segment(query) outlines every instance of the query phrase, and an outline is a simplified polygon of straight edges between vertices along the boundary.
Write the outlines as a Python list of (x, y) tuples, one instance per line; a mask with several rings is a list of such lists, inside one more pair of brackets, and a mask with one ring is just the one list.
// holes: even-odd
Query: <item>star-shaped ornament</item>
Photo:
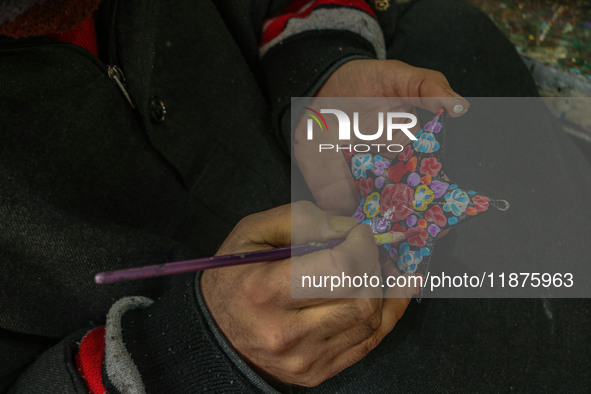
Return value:
[(361, 195), (361, 203), (353, 216), (361, 223), (369, 224), (381, 242), (402, 273), (425, 273), (438, 235), (442, 231), (470, 218), (487, 211), (492, 205), (503, 211), (510, 207), (506, 200), (492, 200), (488, 197), (473, 190), (460, 187), (445, 176), (441, 155), (441, 140), (445, 115), (443, 109), (415, 135), (417, 140), (410, 143), (392, 160), (378, 154), (345, 152), (345, 156)]

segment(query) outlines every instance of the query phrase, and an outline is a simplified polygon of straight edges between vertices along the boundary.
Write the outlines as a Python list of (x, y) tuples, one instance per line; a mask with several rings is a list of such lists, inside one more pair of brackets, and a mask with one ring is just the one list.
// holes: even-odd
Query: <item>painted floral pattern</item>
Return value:
[(427, 272), (426, 264), (430, 258), (436, 238), (442, 231), (466, 219), (488, 210), (491, 204), (488, 198), (472, 190), (460, 188), (447, 180), (444, 174), (444, 167), (440, 157), (440, 139), (443, 129), (442, 116), (441, 111), (433, 120), (425, 124), (424, 130), (419, 131), (416, 141), (405, 146), (395, 159), (390, 160), (378, 154), (362, 153), (345, 156), (348, 161), (361, 197), (361, 203), (353, 216), (361, 223), (366, 223), (371, 226), (375, 233), (385, 237), (389, 233), (404, 233), (404, 240), (383, 245), (401, 271), (406, 273)]
[(372, 218), (376, 216), (380, 211), (380, 196), (378, 192), (374, 192), (369, 194), (364, 203), (363, 208), (363, 212), (367, 218)]
[(384, 174), (384, 172), (390, 165), (390, 164), (389, 160), (384, 158), (380, 155), (376, 155), (374, 158), (374, 164), (372, 170), (375, 175), (380, 175)]
[(437, 151), (440, 149), (440, 144), (435, 137), (434, 133), (422, 132), (413, 145), (414, 149), (418, 152), (425, 153), (429, 153)]
[(444, 195), (450, 185), (446, 182), (444, 182), (437, 180), (433, 180), (430, 185), (430, 187), (434, 192), (434, 198), (439, 198)]
[[(399, 252), (395, 254), (399, 256), (397, 260), (397, 265), (400, 271), (407, 273), (414, 273), (417, 271), (418, 265), (422, 262), (424, 258), (430, 256), (431, 252), (429, 248), (423, 247), (417, 250), (411, 249), (411, 248), (408, 242), (402, 242), (399, 247)], [(392, 255), (394, 253), (389, 253)]]
[(351, 168), (353, 174), (356, 179), (360, 179), (362, 177), (367, 177), (367, 171), (373, 167), (372, 158), (372, 154), (365, 153), (363, 154), (356, 154), (352, 157), (351, 162), (352, 164)]
[(437, 176), (442, 167), (442, 164), (434, 157), (429, 157), (421, 160), (421, 164), (420, 171), (421, 174), (427, 174), (433, 176)]
[(441, 207), (437, 205), (433, 205), (425, 214), (425, 219), (429, 222), (433, 223), (440, 227), (444, 226), (445, 225), (447, 220), (445, 215)]
[(409, 244), (415, 246), (425, 246), (426, 241), (428, 236), (428, 232), (423, 228), (419, 226), (417, 226), (408, 229), (406, 233), (406, 238)]
[(425, 124), (424, 130), (429, 132), (436, 133), (440, 132), (442, 129), (442, 123), (439, 122), (439, 119), (435, 118)]
[(402, 162), (399, 162), (394, 165), (389, 167), (387, 171), (387, 177), (396, 183), (400, 182), (403, 176), (408, 172), (406, 164)]
[(414, 192), (409, 186), (400, 183), (398, 184), (389, 184), (384, 187), (381, 196), (381, 204), (380, 208), (383, 215), (388, 219), (392, 221), (397, 222), (404, 219), (413, 213), (412, 204), (411, 206), (414, 196)]
[(398, 155), (397, 159), (404, 162), (411, 158), (414, 153), (414, 151), (411, 146), (412, 145), (407, 145), (402, 152)]
[(365, 198), (373, 191), (374, 187), (374, 182), (373, 178), (360, 178), (359, 180), (355, 182), (356, 185), (360, 192), (362, 198)]
[(428, 187), (424, 185), (420, 185), (416, 190), (413, 202), (413, 208), (418, 211), (425, 211), (430, 203), (434, 200), (434, 194), (432, 190)]
[(477, 195), (473, 197), (474, 207), (478, 212), (484, 212), (488, 210), (489, 206), (489, 200), (488, 198), (484, 196)]
[(445, 196), (446, 204), (444, 204), (443, 209), (444, 211), (453, 213), (455, 216), (459, 216), (464, 213), (468, 205), (470, 200), (466, 192), (460, 189), (456, 189), (451, 192), (446, 193)]

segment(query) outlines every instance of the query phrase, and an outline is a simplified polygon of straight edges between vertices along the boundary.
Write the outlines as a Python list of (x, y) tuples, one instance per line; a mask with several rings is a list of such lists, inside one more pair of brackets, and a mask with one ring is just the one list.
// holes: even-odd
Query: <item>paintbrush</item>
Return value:
[[(215, 268), (280, 260), (303, 255), (322, 250), (333, 248), (346, 240), (342, 238), (330, 240), (263, 250), (202, 258), (126, 269), (113, 271), (101, 272), (95, 275), (94, 280), (96, 284), (104, 284), (122, 281), (142, 279), (177, 274), (192, 272)], [(406, 238), (404, 233), (395, 232), (374, 235), (377, 245), (399, 242)]]

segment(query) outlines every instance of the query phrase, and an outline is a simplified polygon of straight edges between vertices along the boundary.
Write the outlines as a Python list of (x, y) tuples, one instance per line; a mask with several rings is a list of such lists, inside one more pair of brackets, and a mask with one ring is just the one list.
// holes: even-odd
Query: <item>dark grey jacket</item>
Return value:
[[(156, 301), (147, 308), (133, 310), (122, 316), (123, 338), (148, 392), (243, 391), (271, 389), (233, 354), (213, 325), (201, 303), (193, 275), (100, 286), (93, 284), (93, 275), (100, 271), (212, 255), (239, 218), (289, 201), (289, 129), (286, 115), (290, 97), (313, 93), (334, 66), (352, 57), (375, 57), (371, 43), (349, 33), (321, 30), (272, 49), (259, 61), (258, 46), (263, 20), (283, 7), (287, 1), (147, 1), (104, 2), (97, 16), (101, 60), (82, 48), (47, 38), (0, 39), (0, 389), (26, 393), (87, 392), (72, 363), (78, 341), (93, 327), (101, 325), (113, 303), (126, 296), (144, 296)], [(126, 78), (125, 86), (135, 109), (108, 75), (107, 65), (120, 67)], [(110, 311), (120, 320), (124, 310), (147, 305), (141, 297)], [(105, 378), (113, 393), (123, 378)], [(160, 101), (167, 111), (162, 122)]]

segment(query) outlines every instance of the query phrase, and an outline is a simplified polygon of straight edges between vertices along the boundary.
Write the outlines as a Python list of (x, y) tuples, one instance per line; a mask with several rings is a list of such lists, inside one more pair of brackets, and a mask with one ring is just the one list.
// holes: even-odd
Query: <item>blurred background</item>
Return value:
[[(559, 100), (548, 100), (548, 104), (553, 113), (562, 121), (565, 131), (580, 140), (589, 142), (582, 147), (586, 152), (591, 152), (591, 105), (586, 105), (589, 100), (569, 100), (569, 97), (591, 97), (591, 0), (466, 0), (487, 14), (499, 28), (514, 44), (534, 77), (541, 95), (547, 97), (563, 97)], [(398, 0), (400, 4), (409, 0)]]
[(467, 0), (484, 11), (516, 46), (532, 73), (542, 96), (555, 97), (565, 97), (565, 99), (548, 101), (554, 114), (562, 119), (566, 131), (591, 143), (591, 106), (581, 105), (581, 101), (568, 100), (568, 97), (591, 97), (591, 0)]

